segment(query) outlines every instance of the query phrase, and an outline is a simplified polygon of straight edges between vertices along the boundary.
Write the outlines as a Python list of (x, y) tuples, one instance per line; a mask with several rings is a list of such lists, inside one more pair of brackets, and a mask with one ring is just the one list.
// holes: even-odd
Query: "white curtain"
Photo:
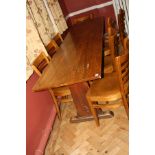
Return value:
[(45, 47), (51, 40), (58, 31), (61, 35), (67, 28), (67, 25), (62, 13), (60, 6), (57, 0), (27, 0), (26, 7), (26, 69), (27, 79), (32, 75), (33, 71), (31, 67), (31, 65), (34, 60), (42, 51), (46, 53), (47, 54)]

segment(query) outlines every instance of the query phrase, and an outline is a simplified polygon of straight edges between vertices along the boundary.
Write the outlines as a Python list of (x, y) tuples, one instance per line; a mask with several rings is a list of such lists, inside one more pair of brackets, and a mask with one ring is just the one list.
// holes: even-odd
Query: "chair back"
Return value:
[(123, 46), (123, 41), (126, 36), (125, 29), (125, 11), (122, 9), (119, 10), (118, 19), (118, 25), (119, 29), (120, 39)]
[(108, 35), (110, 36), (115, 34), (116, 32), (116, 21), (115, 21), (110, 17), (108, 17), (107, 21), (107, 25)]
[(51, 40), (51, 41), (46, 47), (47, 52), (51, 58), (52, 58), (52, 56), (57, 52), (55, 51), (59, 48), (57, 44), (54, 40)]
[(49, 63), (49, 61), (47, 57), (44, 52), (41, 52), (37, 58), (33, 61), (32, 66), (33, 69), (40, 77), (42, 73), (45, 68)]
[(74, 18), (72, 21), (72, 25), (73, 25), (83, 22), (83, 21), (93, 19), (93, 14), (89, 14), (81, 17)]
[(128, 53), (129, 51), (129, 38), (127, 37), (125, 37), (123, 41), (123, 47), (124, 53)]
[(63, 40), (63, 39), (60, 33), (58, 33), (54, 36), (53, 40), (55, 41), (58, 46), (60, 46), (62, 44)]
[(119, 39), (116, 33), (114, 35), (110, 36), (109, 37), (109, 45), (111, 53), (111, 55), (113, 66), (113, 70), (115, 71), (116, 70), (115, 65), (115, 57), (119, 55)]
[(115, 58), (116, 68), (118, 75), (120, 86), (121, 93), (123, 101), (123, 102), (127, 115), (129, 115), (129, 54), (127, 53), (121, 56), (119, 56)]

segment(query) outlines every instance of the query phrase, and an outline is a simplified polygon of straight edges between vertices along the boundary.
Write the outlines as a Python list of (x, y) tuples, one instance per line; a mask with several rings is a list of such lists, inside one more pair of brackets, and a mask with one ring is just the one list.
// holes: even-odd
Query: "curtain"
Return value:
[(28, 9), (32, 19), (34, 23), (40, 37), (45, 46), (50, 42), (51, 38), (54, 34), (55, 33), (54, 30), (53, 26), (50, 19), (45, 7), (43, 0), (28, 0), (27, 3), (27, 9)]
[(47, 54), (45, 47), (51, 40), (55, 35), (55, 34), (59, 32), (61, 34), (67, 29), (67, 25), (62, 13), (60, 6), (57, 0), (27, 0), (26, 7), (26, 68), (27, 80), (32, 75), (33, 71), (31, 67), (31, 65), (34, 60), (42, 51), (46, 53)]
[(44, 0), (47, 1), (48, 5), (49, 8), (54, 19), (55, 23), (57, 26), (59, 33), (61, 34), (68, 28), (65, 20), (61, 9), (59, 4), (58, 0)]
[(61, 34), (68, 28), (65, 20), (61, 9), (58, 1), (56, 0), (27, 0), (27, 9), (28, 9), (30, 13), (36, 28), (43, 43), (44, 43), (45, 47), (55, 35), (58, 31)]
[(30, 14), (27, 8), (26, 10), (26, 80), (32, 75), (33, 71), (33, 68), (32, 70), (31, 65), (35, 58), (39, 55), (41, 51), (44, 51), (47, 55), (46, 50), (42, 42), (36, 29)]

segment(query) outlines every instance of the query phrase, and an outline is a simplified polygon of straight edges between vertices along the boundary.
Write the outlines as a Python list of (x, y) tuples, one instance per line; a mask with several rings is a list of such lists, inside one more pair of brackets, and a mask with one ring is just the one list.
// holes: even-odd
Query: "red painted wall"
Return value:
[(70, 13), (71, 12), (78, 11), (78, 10), (93, 6), (94, 5), (105, 3), (110, 1), (112, 0), (73, 0), (75, 1), (71, 0), (59, 0), (59, 1), (61, 4), (64, 3), (63, 5), (65, 5), (65, 7), (68, 11)]
[[(38, 76), (34, 73), (28, 80), (26, 84), (26, 147), (27, 155), (36, 155), (40, 153), (38, 152), (37, 154), (36, 150), (44, 151), (43, 150), (48, 137), (48, 134), (46, 137), (45, 134), (47, 134), (47, 126), (51, 131), (52, 124), (53, 124), (56, 112), (54, 107), (52, 99), (48, 91), (40, 92), (32, 92), (32, 88), (37, 80), (38, 78)], [(48, 127), (49, 122), (51, 127)]]
[(61, 8), (63, 12), (63, 15), (66, 16), (67, 16), (69, 12), (68, 11), (67, 7), (64, 0), (58, 0)]
[[(113, 0), (74, 0), (74, 2), (71, 0), (59, 0), (60, 5), (62, 9), (63, 13), (65, 17), (70, 13), (81, 10), (82, 9), (84, 9), (95, 5), (104, 4), (104, 3), (112, 1)], [(110, 16), (115, 19), (116, 19), (115, 16), (113, 5), (109, 5), (111, 6), (107, 6), (99, 9), (95, 9), (88, 12), (87, 12), (71, 17), (70, 16), (68, 20), (67, 18), (67, 22), (68, 26), (71, 26), (71, 21), (72, 19), (77, 17), (79, 16), (83, 16), (87, 14), (91, 13), (95, 16), (93, 17), (103, 16), (105, 17), (105, 21), (107, 21), (107, 17)]]
[(116, 19), (114, 11), (113, 5), (111, 5), (109, 6), (104, 7), (106, 8), (102, 8), (98, 10), (99, 12), (99, 16), (104, 16), (105, 18), (105, 29), (107, 32), (107, 18), (110, 17), (112, 17), (115, 21)]

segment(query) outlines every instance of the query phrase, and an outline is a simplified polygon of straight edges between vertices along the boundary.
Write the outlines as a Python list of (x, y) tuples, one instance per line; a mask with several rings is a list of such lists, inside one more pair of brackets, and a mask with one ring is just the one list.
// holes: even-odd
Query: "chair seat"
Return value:
[(104, 73), (109, 73), (113, 72), (113, 67), (111, 55), (107, 55), (109, 56), (104, 56)]
[(103, 79), (101, 79), (97, 80), (93, 82), (93, 83), (89, 89), (87, 93), (87, 97), (92, 101), (113, 101), (121, 98), (121, 94), (119, 84), (118, 77), (116, 73), (117, 72), (112, 72), (114, 73), (106, 74), (105, 75)]
[(104, 50), (104, 56), (106, 56), (110, 55), (110, 48), (109, 47), (105, 47)]
[(68, 87), (64, 86), (63, 87), (55, 88), (53, 89), (55, 97), (56, 96), (66, 96), (71, 94), (70, 89)]
[(109, 41), (107, 40), (105, 40), (104, 43), (104, 56), (110, 55), (111, 53), (109, 45)]

